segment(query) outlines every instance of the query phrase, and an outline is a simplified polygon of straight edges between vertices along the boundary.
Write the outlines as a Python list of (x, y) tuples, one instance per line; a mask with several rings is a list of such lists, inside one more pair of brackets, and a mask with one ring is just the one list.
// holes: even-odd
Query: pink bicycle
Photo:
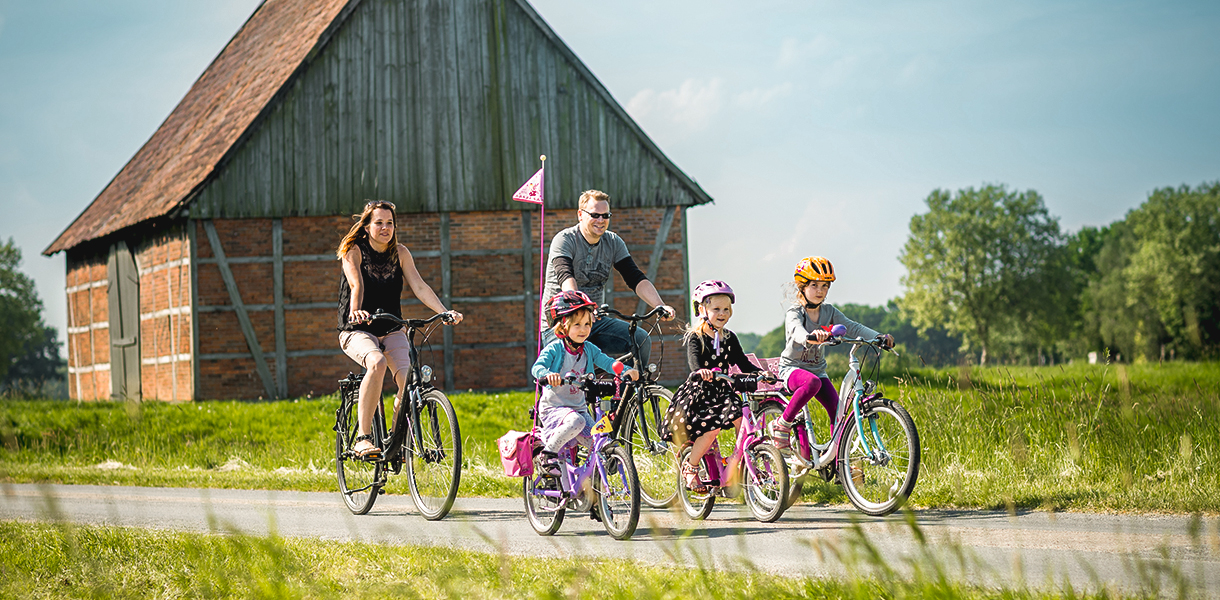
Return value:
[[(704, 454), (698, 473), (701, 480), (707, 488), (707, 492), (697, 492), (687, 487), (679, 469), (678, 488), (681, 503), (687, 515), (693, 519), (704, 519), (710, 514), (717, 497), (734, 497), (741, 494), (754, 517), (761, 522), (774, 522), (786, 511), (789, 491), (788, 469), (780, 452), (764, 438), (765, 425), (757, 398), (749, 393), (756, 389), (760, 376), (756, 374), (727, 375), (717, 372), (714, 377), (728, 382), (746, 400), (742, 412), (743, 416), (733, 452), (728, 456), (721, 456), (718, 440)], [(691, 449), (688, 445), (680, 453), (678, 459), (680, 465), (689, 459)], [(760, 378), (769, 378), (770, 374), (763, 374)]]

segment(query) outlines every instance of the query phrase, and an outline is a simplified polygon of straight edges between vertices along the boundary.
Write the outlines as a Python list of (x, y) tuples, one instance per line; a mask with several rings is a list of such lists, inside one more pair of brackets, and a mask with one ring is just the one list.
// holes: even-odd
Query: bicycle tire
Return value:
[(629, 428), (626, 437), (640, 482), (641, 502), (653, 508), (664, 508), (672, 505), (678, 493), (677, 484), (677, 454), (675, 444), (660, 440), (660, 421), (665, 417), (674, 394), (662, 386), (651, 385), (644, 388), (644, 394), (639, 403), (633, 403), (625, 418)]
[(539, 535), (546, 536), (554, 535), (562, 525), (566, 510), (564, 501), (556, 498), (545, 497), (535, 493), (536, 485), (539, 478), (540, 466), (536, 457), (534, 467), (534, 474), (523, 477), (523, 497), (527, 518), (531, 526)]
[[(855, 415), (849, 412), (843, 426), (848, 428), (840, 440), (837, 462), (839, 478), (849, 500), (857, 509), (871, 516), (885, 516), (899, 509), (908, 499), (917, 481), (920, 462), (920, 443), (913, 419), (900, 404), (884, 398), (878, 398), (868, 402), (861, 410), (865, 419), (876, 422), (878, 435), (885, 446), (887, 454), (880, 462), (870, 459), (861, 443)], [(874, 444), (871, 433), (872, 425), (866, 421), (863, 426), (869, 445)], [(853, 465), (859, 468), (858, 474), (852, 471)]]
[[(694, 520), (703, 520), (711, 513), (716, 501), (716, 494), (709, 488), (708, 492), (702, 494), (693, 491), (688, 488), (679, 470), (677, 477), (677, 494), (686, 516)], [(691, 448), (686, 446), (678, 456), (679, 464), (687, 462), (691, 452)], [(706, 467), (701, 459), (698, 473), (702, 481), (707, 482), (709, 478)]]
[(417, 417), (421, 431), (424, 447), (416, 449), (414, 435), (409, 432), (405, 446), (406, 453), (404, 458), (410, 491), (417, 509), (428, 520), (439, 520), (446, 516), (453, 506), (460, 484), (462, 453), (460, 429), (452, 404), (440, 390), (430, 389), (422, 395)]
[(787, 465), (780, 451), (768, 443), (760, 443), (745, 451), (745, 460), (750, 460), (759, 475), (753, 475), (744, 463), (739, 467), (742, 471), (740, 480), (745, 482), (743, 493), (744, 499), (755, 519), (761, 522), (774, 522), (783, 514), (788, 506), (789, 486)]
[[(760, 411), (763, 415), (764, 435), (767, 439), (771, 439), (767, 425), (782, 416), (784, 408), (778, 401), (771, 400), (760, 403)], [(785, 503), (785, 510), (794, 505), (800, 498), (803, 492), (803, 482), (807, 474), (797, 478), (789, 478), (789, 491)], [(779, 450), (788, 465), (789, 475), (792, 471), (792, 465), (796, 463), (792, 456), (796, 451), (796, 446), (798, 439), (794, 429), (790, 439), (788, 449)]]
[(621, 445), (612, 449), (603, 459), (606, 477), (604, 482), (600, 476), (595, 478), (595, 488), (598, 493), (599, 514), (605, 529), (616, 540), (629, 540), (637, 528), (640, 513), (641, 499), (638, 476), (630, 452)]
[(383, 474), (383, 466), (381, 462), (368, 461), (357, 458), (351, 450), (358, 435), (358, 404), (354, 398), (345, 398), (336, 412), (335, 472), (340, 492), (345, 504), (353, 514), (364, 515), (372, 508), (380, 491), (380, 484)]

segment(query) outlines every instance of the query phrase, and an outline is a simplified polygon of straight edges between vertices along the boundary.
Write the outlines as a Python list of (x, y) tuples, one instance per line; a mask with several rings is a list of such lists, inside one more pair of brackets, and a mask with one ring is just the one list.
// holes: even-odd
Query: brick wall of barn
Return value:
[[(334, 393), (337, 379), (360, 368), (338, 350), (336, 326), (340, 268), (333, 251), (352, 223), (346, 217), (299, 217), (278, 219), (219, 219), (195, 222), (195, 230), (198, 332), (198, 398), (267, 398), (269, 389), (285, 397)], [(466, 315), (463, 324), (448, 329), (451, 367), (446, 369), (445, 328), (437, 329), (422, 352), (422, 361), (432, 366), (441, 384), (448, 378), (455, 389), (502, 389), (528, 386), (527, 368), (534, 349), (538, 255), (538, 216), (535, 210), (406, 214), (398, 216), (398, 237), (412, 252), (421, 276), (448, 304)], [(686, 317), (686, 272), (683, 209), (672, 210), (669, 234), (661, 246), (661, 264), (654, 282), (664, 299)], [(667, 208), (616, 209), (612, 229), (624, 237), (641, 269), (647, 271)], [(653, 347), (654, 362), (662, 363), (662, 380), (679, 381), (686, 373), (675, 325), (670, 325)], [(280, 238), (279, 263), (282, 270), (282, 339), (277, 340), (275, 289), (276, 252), (273, 241)], [(625, 313), (636, 310), (636, 298), (616, 274), (613, 286), (615, 306)], [(239, 299), (267, 367), (261, 374), (232, 298)], [(575, 210), (548, 212), (547, 237), (576, 222)], [(404, 316), (425, 317), (433, 313), (404, 288)], [(212, 234), (221, 247), (233, 290), (223, 274), (219, 255), (212, 247)], [(447, 282), (441, 275), (447, 261), (450, 275)]]
[[(146, 399), (183, 400), (192, 398), (191, 353), (190, 273), (189, 244), (183, 227), (178, 227), (146, 237), (127, 239), (139, 274), (139, 295), (141, 396)], [(106, 250), (93, 247), (69, 252), (67, 259), (68, 346), (69, 396), (78, 400), (110, 399), (111, 395), (110, 367), (111, 345), (109, 322), (109, 279)]]
[(108, 318), (108, 287), (106, 255), (68, 251), (67, 256), (66, 296), (68, 309), (67, 344), (68, 379), (69, 397), (78, 400), (93, 400), (110, 398), (110, 380), (109, 376), (110, 348)]

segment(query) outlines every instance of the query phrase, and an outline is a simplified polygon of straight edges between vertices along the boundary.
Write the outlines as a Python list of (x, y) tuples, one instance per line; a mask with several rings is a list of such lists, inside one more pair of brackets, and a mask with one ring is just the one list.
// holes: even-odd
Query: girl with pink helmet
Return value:
[(727, 382), (713, 379), (713, 368), (726, 372), (735, 364), (744, 374), (763, 370), (748, 360), (735, 334), (725, 327), (732, 313), (735, 294), (728, 284), (719, 280), (709, 280), (698, 284), (692, 294), (694, 318), (685, 335), (684, 340), (691, 376), (677, 391), (662, 424), (661, 438), (680, 444), (693, 444), (688, 461), (679, 466), (687, 488), (697, 493), (706, 492), (707, 488), (698, 475), (698, 463), (722, 429), (739, 426), (742, 413), (742, 401)]

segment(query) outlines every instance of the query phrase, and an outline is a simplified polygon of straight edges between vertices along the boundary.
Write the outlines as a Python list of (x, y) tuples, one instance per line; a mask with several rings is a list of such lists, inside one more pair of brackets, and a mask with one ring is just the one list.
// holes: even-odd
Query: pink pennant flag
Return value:
[(544, 204), (544, 200), (543, 179), (545, 167), (538, 170), (520, 189), (516, 191), (512, 197), (513, 200), (538, 204)]

